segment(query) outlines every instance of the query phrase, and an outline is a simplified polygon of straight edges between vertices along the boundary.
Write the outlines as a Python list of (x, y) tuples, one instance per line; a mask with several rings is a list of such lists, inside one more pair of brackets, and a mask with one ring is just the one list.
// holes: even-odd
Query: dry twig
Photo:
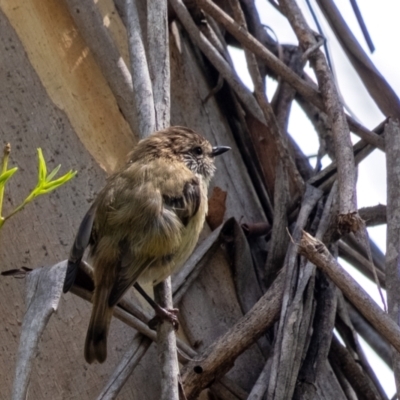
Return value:
[(229, 64), (211, 44), (201, 31), (200, 32), (193, 20), (182, 0), (169, 0), (172, 6), (185, 28), (188, 32), (192, 40), (201, 50), (229, 84), (252, 115), (265, 124), (265, 119), (259, 106), (250, 92), (242, 83), (235, 72)]
[(347, 298), (388, 342), (393, 345), (396, 350), (400, 353), (400, 329), (394, 321), (386, 314), (382, 311), (379, 307), (361, 287), (337, 262), (327, 249), (324, 244), (304, 231), (299, 247), (299, 253), (303, 255), (327, 274), (332, 281), (339, 287)]
[[(400, 233), (399, 231), (400, 219), (400, 130), (399, 121), (395, 119), (390, 119), (385, 127), (385, 136), (387, 144), (386, 159), (387, 163), (387, 240), (386, 263), (386, 282), (388, 299), (389, 311), (391, 318), (399, 325), (400, 305), (400, 294), (399, 289), (400, 285), (399, 266), (399, 259)], [(399, 353), (394, 352), (392, 357), (397, 390), (400, 394), (400, 357)]]
[[(333, 138), (335, 143), (335, 151), (338, 168), (339, 196), (339, 206), (338, 225), (339, 229), (345, 232), (350, 231), (356, 231), (359, 229), (360, 221), (357, 211), (356, 196), (355, 192), (356, 188), (356, 183), (355, 164), (347, 121), (335, 84), (323, 53), (319, 49), (310, 54), (310, 63), (315, 72), (317, 78), (323, 101), (325, 110), (331, 122)], [(298, 38), (304, 52), (311, 47), (315, 46), (317, 42), (314, 34), (307, 24), (297, 4), (292, 0), (281, 0), (280, 4), (283, 12), (287, 17)]]

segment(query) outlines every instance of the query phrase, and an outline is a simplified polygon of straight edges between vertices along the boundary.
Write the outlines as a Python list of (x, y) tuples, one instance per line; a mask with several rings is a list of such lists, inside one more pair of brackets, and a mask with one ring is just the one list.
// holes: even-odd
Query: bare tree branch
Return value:
[[(302, 355), (307, 342), (309, 329), (313, 316), (313, 300), (311, 294), (314, 290), (315, 276), (315, 267), (310, 263), (301, 263), (297, 256), (297, 246), (292, 243), (289, 247), (286, 257), (284, 270), (286, 271), (284, 293), (278, 331), (275, 340), (273, 359), (268, 387), (268, 399), (276, 399), (291, 398), (294, 392), (297, 374), (300, 368)], [(308, 185), (293, 234), (294, 240), (298, 240), (313, 209), (322, 195), (321, 191)]]
[[(160, 400), (179, 400), (179, 386), (178, 388), (179, 368), (177, 354), (176, 338), (174, 328), (171, 323), (165, 321), (157, 326), (157, 348), (159, 361), (161, 369), (161, 391)], [(173, 307), (171, 284), (171, 276), (166, 279), (155, 287), (155, 299), (160, 306), (167, 309), (172, 309)]]
[(150, 77), (152, 84), (155, 112), (155, 130), (159, 130), (164, 129), (170, 126), (170, 71), (169, 48), (169, 37), (167, 11), (167, 1), (155, 1), (147, 0), (147, 34), (148, 64)]
[(387, 223), (387, 217), (386, 212), (387, 208), (385, 205), (379, 204), (375, 206), (361, 208), (359, 209), (359, 213), (360, 217), (364, 220), (366, 225), (369, 226), (373, 226), (385, 224)]
[[(373, 264), (366, 258), (356, 250), (343, 241), (339, 241), (339, 256), (351, 264), (371, 280), (374, 281), (375, 278), (373, 272), (375, 265)], [(376, 273), (382, 287), (385, 288), (386, 286), (385, 274), (381, 271), (377, 269)]]
[[(399, 260), (400, 234), (399, 230), (400, 222), (400, 128), (398, 119), (390, 119), (385, 127), (385, 137), (387, 145), (386, 158), (387, 180), (387, 230), (386, 275), (387, 279), (386, 282), (389, 311), (390, 316), (397, 325), (399, 324), (400, 310), (400, 294), (399, 289), (400, 285), (399, 264)], [(393, 351), (392, 359), (397, 389), (397, 393), (400, 393), (400, 356), (398, 352)]]
[(66, 272), (67, 262), (63, 261), (49, 268), (39, 268), (34, 270), (27, 275), (26, 302), (27, 311), (24, 317), (21, 329), (21, 334), (18, 351), (17, 362), (13, 387), (12, 400), (25, 400), (27, 396), (32, 367), (37, 351), (40, 338), (52, 314), (57, 310), (60, 297), (62, 293), (63, 279)]
[(280, 76), (308, 100), (319, 106), (319, 108), (323, 108), (322, 104), (322, 100), (319, 93), (311, 86), (303, 80), (257, 40), (244, 29), (227, 14), (214, 3), (210, 0), (197, 0), (201, 7), (216, 20), (220, 23), (247, 48), (266, 63), (278, 76)]
[(343, 371), (344, 374), (352, 386), (359, 397), (360, 398), (368, 400), (376, 400), (381, 398), (378, 393), (369, 380), (359, 367), (356, 361), (351, 356), (344, 346), (342, 346), (337, 338), (334, 335), (332, 339), (331, 350), (329, 356), (330, 361)]
[(392, 353), (391, 348), (388, 344), (382, 337), (360, 314), (351, 304), (348, 304), (348, 309), (350, 318), (353, 325), (355, 329), (361, 336), (371, 347), (384, 362), (392, 369)]
[[(338, 221), (339, 229), (345, 231), (356, 231), (359, 229), (360, 221), (357, 213), (355, 164), (349, 130), (344, 111), (332, 76), (323, 54), (320, 50), (315, 50), (309, 56), (311, 65), (315, 72), (321, 92), (325, 110), (329, 118), (332, 125), (332, 132), (335, 144), (335, 151), (338, 169), (339, 195), (339, 210)], [(292, 0), (281, 0), (280, 5), (295, 32), (304, 52), (318, 44), (314, 34), (307, 24), (297, 4)]]
[(379, 307), (361, 287), (337, 262), (329, 252), (324, 244), (307, 233), (303, 231), (303, 236), (299, 245), (299, 253), (305, 256), (319, 268), (325, 272), (329, 277), (343, 292), (348, 299), (362, 314), (381, 335), (400, 352), (400, 329), (394, 321), (386, 314), (382, 311)]
[(137, 333), (134, 337), (127, 351), (120, 362), (100, 394), (97, 398), (97, 400), (111, 400), (116, 399), (120, 391), (127, 380), (131, 375), (133, 371), (147, 351), (152, 341), (144, 335)]
[(98, 7), (95, 2), (84, 2), (77, 0), (67, 0), (66, 3), (69, 9), (71, 15), (85, 41), (93, 54), (107, 81), (124, 116), (128, 122), (131, 128), (133, 133), (137, 135), (137, 120), (134, 105), (132, 77), (130, 72), (107, 28), (104, 24)]
[(400, 118), (400, 100), (395, 92), (376, 68), (370, 59), (366, 54), (347, 25), (334, 2), (331, 0), (317, 0), (318, 3), (328, 22), (353, 66), (357, 72), (367, 90), (384, 115), (388, 117)]
[(229, 64), (211, 44), (205, 36), (199, 31), (182, 0), (169, 0), (173, 8), (193, 41), (201, 50), (229, 84), (250, 112), (261, 122), (265, 124), (265, 119), (259, 106), (250, 91), (242, 84), (235, 71), (231, 68)]
[(144, 40), (139, 18), (136, 0), (126, 0), (125, 6), (125, 10), (127, 18), (127, 26), (131, 67), (133, 86), (133, 91), (137, 124), (136, 133), (141, 140), (154, 132), (156, 124), (155, 119), (155, 112), (152, 85), (145, 51)]
[[(252, 79), (256, 98), (264, 114), (265, 119), (272, 135), (276, 143), (276, 147), (279, 152), (280, 159), (285, 168), (291, 176), (300, 193), (304, 192), (304, 183), (298, 171), (291, 155), (288, 149), (288, 142), (287, 137), (285, 137), (286, 132), (281, 130), (279, 126), (273, 110), (266, 97), (264, 86), (255, 55), (245, 47), (245, 54), (249, 72)], [(247, 29), (246, 21), (238, 0), (229, 0), (236, 20), (246, 31)]]

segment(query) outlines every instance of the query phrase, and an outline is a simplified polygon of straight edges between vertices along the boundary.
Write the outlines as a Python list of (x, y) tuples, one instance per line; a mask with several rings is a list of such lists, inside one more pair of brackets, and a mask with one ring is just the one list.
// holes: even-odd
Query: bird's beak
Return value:
[(212, 155), (214, 157), (222, 154), (230, 150), (231, 150), (231, 148), (227, 146), (216, 146), (212, 148), (211, 156)]

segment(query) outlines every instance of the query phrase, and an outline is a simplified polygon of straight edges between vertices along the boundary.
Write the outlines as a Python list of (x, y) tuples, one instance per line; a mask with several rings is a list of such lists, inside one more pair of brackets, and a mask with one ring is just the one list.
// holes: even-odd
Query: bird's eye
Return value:
[(199, 155), (203, 154), (203, 151), (201, 147), (195, 147), (193, 150), (196, 155)]

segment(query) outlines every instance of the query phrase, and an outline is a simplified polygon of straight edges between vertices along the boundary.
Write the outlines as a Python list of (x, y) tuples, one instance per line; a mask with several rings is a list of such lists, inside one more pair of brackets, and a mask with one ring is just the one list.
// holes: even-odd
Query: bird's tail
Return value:
[(91, 363), (95, 360), (101, 363), (105, 362), (107, 355), (107, 336), (113, 312), (113, 307), (109, 307), (108, 303), (109, 291), (102, 289), (104, 290), (95, 290), (93, 300), (93, 307), (85, 343), (84, 355), (87, 362)]

